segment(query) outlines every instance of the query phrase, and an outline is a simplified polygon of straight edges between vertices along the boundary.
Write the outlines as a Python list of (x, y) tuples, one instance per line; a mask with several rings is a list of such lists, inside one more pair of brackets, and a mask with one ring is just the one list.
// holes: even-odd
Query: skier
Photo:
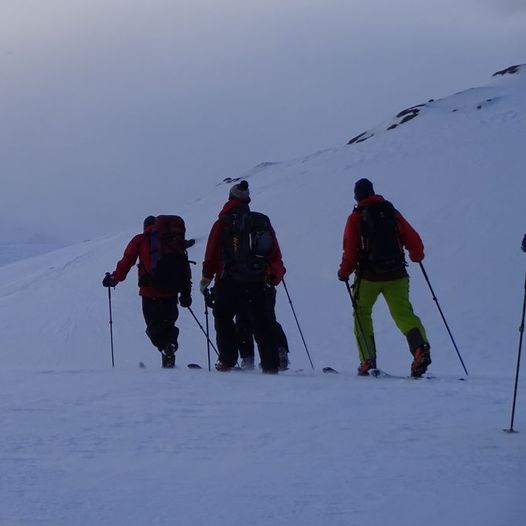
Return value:
[[(107, 273), (103, 281), (103, 287), (114, 287), (120, 282), (125, 280), (128, 273), (138, 258), (139, 294), (142, 298), (142, 309), (146, 325), (146, 333), (152, 343), (161, 352), (163, 368), (173, 368), (175, 364), (175, 353), (178, 348), (178, 340), (179, 329), (175, 325), (178, 315), (178, 304), (182, 307), (189, 308), (192, 302), (191, 293), (191, 271), (185, 249), (193, 244), (193, 240), (184, 241), (184, 222), (177, 216), (149, 216), (144, 219), (143, 233), (134, 236), (127, 246), (123, 256), (112, 273)], [(159, 252), (158, 262), (154, 270), (154, 263)], [(163, 268), (163, 260), (168, 264)], [(159, 272), (164, 268), (167, 272)]]
[(392, 317), (400, 331), (406, 336), (413, 359), (411, 366), (411, 376), (420, 377), (431, 363), (430, 348), (423, 325), (420, 320), (414, 313), (409, 298), (409, 281), (403, 248), (408, 250), (410, 259), (415, 263), (424, 260), (424, 248), (420, 236), (394, 207), (381, 196), (375, 194), (372, 183), (366, 179), (360, 179), (355, 183), (354, 196), (357, 204), (347, 220), (343, 238), (343, 254), (337, 277), (342, 281), (348, 281), (350, 275), (355, 271), (355, 280), (353, 285), (354, 327), (360, 362), (357, 374), (365, 376), (372, 370), (376, 370), (376, 351), (372, 318), (372, 309), (380, 293), (384, 296)]
[(523, 252), (526, 252), (526, 234), (525, 234), (523, 239), (522, 241), (521, 248)]
[(276, 235), (268, 217), (262, 214), (249, 211), (250, 197), (249, 189), (247, 181), (241, 181), (230, 189), (229, 198), (220, 213), (209, 234), (205, 255), (200, 286), (201, 292), (207, 296), (209, 286), (215, 277), (214, 293), (215, 299), (213, 309), (219, 358), (215, 368), (220, 371), (229, 371), (234, 367), (237, 357), (237, 342), (234, 318), (241, 313), (247, 313), (259, 351), (263, 373), (277, 373), (279, 368), (279, 358), (273, 330), (275, 319), (268, 308), (267, 291), (269, 285), (277, 287), (285, 273), (280, 250)]
[[(236, 316), (236, 332), (238, 348), (241, 359), (241, 368), (246, 369), (254, 369), (254, 349), (253, 332), (249, 316), (244, 312), (239, 312)], [(267, 307), (273, 320), (273, 329), (275, 341), (277, 346), (279, 361), (279, 370), (283, 371), (288, 369), (289, 365), (288, 353), (289, 351), (287, 338), (281, 325), (276, 319), (275, 311), (276, 295), (276, 288), (269, 284), (265, 291), (266, 293)]]

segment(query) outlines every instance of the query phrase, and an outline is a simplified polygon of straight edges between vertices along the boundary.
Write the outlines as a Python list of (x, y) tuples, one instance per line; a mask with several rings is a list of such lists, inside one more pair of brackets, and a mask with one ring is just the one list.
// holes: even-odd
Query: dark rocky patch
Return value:
[[(399, 121), (391, 124), (386, 130), (391, 130), (395, 129), (401, 125), (413, 119), (418, 116), (420, 112), (420, 108), (424, 107), (428, 104), (420, 104), (404, 109), (396, 115), (396, 119), (400, 119)], [(348, 145), (354, 144), (358, 143), (363, 142), (374, 136), (374, 133), (370, 132), (364, 132), (352, 138), (347, 144)]]
[(416, 109), (411, 113), (404, 116), (402, 120), (401, 119), (400, 124), (402, 124), (411, 120), (416, 117), (419, 113), (420, 110)]
[(369, 132), (364, 132), (360, 134), (351, 139), (347, 144), (349, 145), (358, 143), (363, 142), (368, 139), (374, 136), (374, 134)]
[(242, 179), (241, 177), (233, 178), (228, 177), (224, 179), (223, 178), (223, 182), (228, 184), (231, 183), (239, 181)]
[(492, 75), (493, 77), (498, 76), (503, 76), (507, 74), (516, 74), (519, 70), (521, 67), (521, 65), (515, 65), (496, 72)]
[(414, 113), (416, 110), (416, 114), (417, 113), (421, 110), (417, 109), (423, 107), (427, 104), (420, 104), (413, 106), (404, 110), (403, 110), (396, 115), (397, 118), (403, 117), (405, 115)]

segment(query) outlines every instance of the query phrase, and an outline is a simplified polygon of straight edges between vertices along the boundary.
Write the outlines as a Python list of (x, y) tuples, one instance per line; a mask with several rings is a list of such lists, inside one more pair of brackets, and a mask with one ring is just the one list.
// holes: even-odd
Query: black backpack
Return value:
[(223, 216), (224, 226), (224, 253), (225, 275), (233, 279), (243, 281), (263, 281), (266, 275), (268, 264), (268, 259), (274, 247), (274, 237), (272, 228), (269, 218), (263, 214), (246, 210), (231, 212)]
[(150, 271), (142, 277), (140, 285), (154, 288), (160, 291), (177, 293), (183, 291), (188, 287), (191, 277), (185, 242), (185, 223), (181, 217), (174, 215), (161, 215), (156, 217), (155, 223), (151, 231), (148, 235), (150, 240)]
[(396, 217), (396, 211), (393, 205), (388, 201), (381, 201), (362, 207), (357, 207), (361, 217), (361, 238), (360, 269), (370, 273), (380, 275), (395, 273), (403, 271), (406, 265), (404, 251), (400, 240)]

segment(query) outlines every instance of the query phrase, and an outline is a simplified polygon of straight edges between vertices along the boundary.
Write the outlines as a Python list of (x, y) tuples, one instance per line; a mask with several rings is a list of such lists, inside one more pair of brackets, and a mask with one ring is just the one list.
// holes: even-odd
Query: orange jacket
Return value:
[[(217, 279), (222, 277), (224, 269), (223, 251), (224, 235), (224, 225), (223, 216), (227, 214), (235, 208), (244, 204), (236, 199), (230, 199), (223, 207), (218, 218), (213, 225), (208, 238), (202, 272), (204, 277), (211, 280), (215, 277)], [(272, 233), (274, 241), (273, 249), (268, 259), (267, 281), (274, 285), (278, 285), (281, 281), (286, 271), (282, 261), (282, 256), (275, 232), (272, 227)]]
[[(342, 258), (338, 274), (342, 279), (348, 279), (350, 275), (358, 269), (361, 244), (361, 217), (358, 208), (363, 207), (376, 202), (381, 202), (385, 199), (380, 195), (374, 195), (359, 202), (357, 206), (349, 216), (346, 223), (343, 238), (343, 251)], [(396, 217), (400, 239), (403, 246), (408, 250), (411, 261), (416, 262), (421, 262), (424, 258), (424, 247), (420, 236), (397, 210)]]
[[(150, 234), (154, 226), (150, 226), (145, 228), (144, 232), (133, 237), (126, 247), (123, 257), (117, 264), (112, 276), (117, 283), (125, 280), (130, 270), (139, 258), (138, 271), (139, 281), (151, 270), (150, 255)], [(169, 298), (177, 297), (177, 293), (162, 291), (146, 286), (139, 286), (139, 295), (144, 297)], [(191, 290), (191, 279), (190, 270), (188, 270), (188, 278), (186, 282), (185, 290), (180, 292), (189, 294)]]

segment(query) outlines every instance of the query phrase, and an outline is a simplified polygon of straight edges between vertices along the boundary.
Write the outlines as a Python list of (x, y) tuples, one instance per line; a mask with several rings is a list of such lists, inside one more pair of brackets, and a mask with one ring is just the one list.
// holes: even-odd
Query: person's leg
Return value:
[(237, 310), (237, 306), (239, 302), (239, 293), (237, 284), (229, 280), (219, 280), (215, 286), (215, 300), (213, 312), (214, 316), (214, 322), (216, 333), (216, 339), (219, 355), (219, 362), (216, 367), (220, 370), (226, 370), (235, 366), (237, 359), (237, 347), (236, 330), (234, 320)]
[(236, 314), (235, 321), (237, 345), (238, 346), (239, 354), (242, 359), (250, 358), (254, 359), (254, 348), (253, 333), (250, 318), (245, 311), (241, 311)]
[(178, 308), (176, 298), (149, 298), (143, 297), (142, 302), (143, 314), (147, 327), (146, 332), (152, 343), (163, 355), (162, 363), (163, 367), (173, 367), (175, 362), (175, 352), (178, 348), (178, 338), (179, 330), (175, 325), (178, 315)]
[(272, 322), (273, 328), (274, 341), (277, 349), (279, 360), (279, 370), (285, 370), (289, 368), (289, 362), (288, 353), (289, 351), (287, 339), (281, 324), (277, 321), (275, 311), (277, 289), (273, 286), (267, 286), (265, 289), (267, 307), (269, 310), (269, 315)]
[(431, 363), (430, 351), (430, 347), (425, 330), (420, 319), (414, 312), (409, 299), (409, 279), (407, 277), (385, 283), (382, 291), (385, 298), (392, 317), (400, 331), (406, 336), (410, 351), (414, 358), (411, 368), (411, 374), (414, 376), (419, 376), (423, 374)]
[(255, 283), (257, 284), (248, 284), (244, 289), (244, 294), (242, 308), (246, 308), (249, 313), (254, 332), (254, 336), (258, 346), (263, 372), (273, 373), (278, 372), (279, 364), (278, 353), (274, 335), (274, 327), (275, 319), (272, 315), (269, 308), (265, 284)]
[(372, 318), (372, 309), (380, 293), (381, 287), (381, 282), (376, 282), (363, 279), (357, 279), (354, 286), (353, 295), (355, 301), (354, 322), (354, 330), (360, 362), (363, 364), (370, 360), (374, 363), (372, 368), (376, 368), (376, 350), (374, 338), (374, 330)]
[(409, 343), (412, 351), (417, 347), (427, 342), (425, 330), (420, 319), (414, 312), (409, 299), (409, 278), (405, 277), (400, 279), (384, 282), (382, 293), (385, 299), (392, 317), (399, 330), (407, 337), (411, 334)]

